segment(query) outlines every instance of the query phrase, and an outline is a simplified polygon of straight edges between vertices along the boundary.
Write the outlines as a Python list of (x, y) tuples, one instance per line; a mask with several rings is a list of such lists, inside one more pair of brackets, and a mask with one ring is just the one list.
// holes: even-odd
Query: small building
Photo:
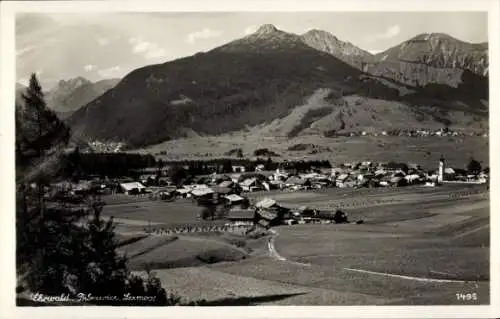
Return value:
[(399, 176), (395, 176), (390, 179), (390, 185), (393, 186), (403, 186), (407, 185), (407, 181), (408, 182), (405, 178)]
[(309, 187), (311, 186), (311, 182), (307, 179), (295, 176), (291, 176), (293, 177), (289, 177), (285, 182), (285, 185), (289, 187), (294, 186)]
[(241, 173), (245, 172), (245, 166), (239, 165), (233, 165), (232, 168), (232, 172), (235, 173)]
[(409, 169), (408, 165), (405, 163), (390, 162), (386, 164), (385, 170), (391, 173), (402, 172), (407, 173)]
[(226, 218), (227, 219), (232, 222), (251, 222), (253, 223), (256, 219), (256, 214), (254, 210), (250, 209), (232, 209), (228, 211)]
[(196, 198), (203, 197), (211, 195), (215, 193), (213, 189), (206, 187), (199, 187), (201, 188), (196, 188), (192, 190), (191, 191), (192, 196)]
[(349, 175), (350, 174), (343, 173), (336, 177), (335, 182), (335, 186), (338, 187), (342, 187), (343, 183), (348, 179)]
[(174, 191), (174, 194), (176, 194), (176, 196), (184, 198), (187, 198), (193, 196), (190, 193), (191, 190), (186, 188), (179, 188)]
[(244, 198), (240, 196), (235, 194), (233, 194), (225, 196), (225, 198), (229, 203), (231, 205), (237, 205), (242, 203), (244, 199)]
[(211, 189), (216, 193), (225, 196), (223, 195), (228, 195), (232, 193), (232, 188), (226, 187), (225, 187), (216, 186)]
[(270, 198), (266, 198), (260, 201), (255, 205), (257, 207), (255, 208), (268, 209), (277, 206), (277, 202), (274, 200)]
[(128, 195), (143, 193), (146, 191), (146, 187), (142, 184), (139, 182), (132, 182), (128, 183), (120, 183), (120, 190), (124, 193)]
[(413, 184), (419, 182), (421, 180), (421, 176), (417, 174), (409, 174), (404, 177), (407, 181), (409, 184)]
[(243, 191), (245, 191), (249, 192), (258, 187), (258, 183), (256, 178), (248, 178), (241, 182), (240, 185), (241, 186)]
[(260, 164), (256, 166), (255, 170), (256, 172), (260, 172), (264, 170), (265, 167), (264, 164)]

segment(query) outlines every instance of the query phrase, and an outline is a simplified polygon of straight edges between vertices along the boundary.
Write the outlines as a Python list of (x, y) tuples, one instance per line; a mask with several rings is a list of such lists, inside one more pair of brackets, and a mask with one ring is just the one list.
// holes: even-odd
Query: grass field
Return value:
[[(276, 137), (269, 137), (250, 133), (237, 133), (214, 137), (200, 137), (183, 139), (166, 142), (136, 151), (153, 154), (161, 158), (169, 160), (194, 159), (225, 157), (225, 153), (236, 148), (242, 148), (244, 157), (252, 157), (255, 150), (261, 148), (267, 148), (282, 156), (274, 160), (286, 159), (317, 159), (328, 160), (332, 163), (337, 164), (354, 161), (396, 161), (416, 163), (427, 169), (435, 169), (441, 154), (446, 158), (448, 164), (453, 167), (464, 168), (472, 157), (476, 158), (484, 166), (489, 166), (489, 139), (482, 137), (414, 137), (366, 136), (327, 138), (315, 135), (297, 137), (292, 139)], [(310, 154), (310, 151), (288, 151), (289, 146), (301, 144), (312, 144), (322, 147), (325, 151), (315, 154)]]
[(112, 216), (117, 219), (118, 224), (130, 230), (141, 230), (148, 227), (175, 227), (187, 225), (208, 225), (225, 223), (222, 221), (204, 221), (198, 218), (202, 208), (195, 203), (188, 199), (181, 199), (174, 202), (154, 201), (144, 198), (119, 194), (104, 196), (103, 199), (106, 203), (103, 212), (103, 216)]
[[(270, 236), (252, 240), (235, 235), (200, 234), (193, 236), (179, 236), (175, 241), (168, 237), (147, 237), (120, 249), (139, 252), (131, 261), (132, 268), (140, 271), (145, 264), (153, 264), (164, 284), (189, 299), (204, 299), (227, 304), (339, 305), (422, 304), (489, 304), (489, 195), (485, 185), (447, 185), (435, 188), (413, 187), (370, 189), (332, 189), (310, 192), (285, 193), (276, 191), (250, 194), (254, 200), (270, 196), (286, 206), (307, 206), (330, 210), (342, 206), (351, 220), (363, 219), (366, 223), (359, 225), (351, 224), (303, 225), (273, 227), (277, 234), (272, 237), (275, 251), (281, 258), (272, 254), (269, 247)], [(176, 225), (182, 223), (201, 223), (196, 218), (197, 206), (188, 201), (165, 203), (121, 198), (118, 203), (105, 208), (105, 214), (111, 214), (124, 219), (148, 220), (159, 225)], [(465, 302), (457, 300), (456, 293), (477, 293), (479, 300)], [(210, 262), (211, 255), (220, 256)], [(129, 228), (139, 228), (130, 224)]]
[(188, 267), (199, 266), (221, 262), (236, 261), (247, 258), (248, 252), (243, 249), (230, 244), (222, 240), (217, 240), (213, 238), (199, 238), (192, 236), (180, 236), (174, 240), (171, 240), (167, 237), (160, 237), (168, 240), (157, 243), (151, 247), (142, 247), (142, 251), (134, 255), (129, 261), (131, 269), (143, 270), (147, 267), (151, 269), (158, 269)]

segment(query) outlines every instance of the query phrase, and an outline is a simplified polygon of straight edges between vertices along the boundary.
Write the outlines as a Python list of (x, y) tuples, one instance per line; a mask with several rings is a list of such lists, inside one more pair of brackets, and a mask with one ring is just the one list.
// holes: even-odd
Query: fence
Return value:
[(238, 223), (236, 224), (215, 225), (209, 226), (188, 226), (168, 228), (155, 228), (149, 229), (145, 228), (144, 231), (148, 234), (158, 236), (165, 236), (177, 234), (200, 233), (221, 233), (226, 232), (240, 234), (247, 232), (254, 227), (253, 224), (247, 223)]

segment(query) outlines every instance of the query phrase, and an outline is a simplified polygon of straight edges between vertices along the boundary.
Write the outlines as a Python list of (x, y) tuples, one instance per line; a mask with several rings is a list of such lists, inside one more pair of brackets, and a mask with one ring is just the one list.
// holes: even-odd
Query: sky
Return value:
[(162, 63), (211, 49), (254, 32), (261, 25), (269, 23), (286, 32), (301, 34), (311, 29), (320, 29), (331, 33), (341, 40), (350, 42), (372, 53), (380, 52), (422, 33), (446, 33), (461, 40), (475, 43), (488, 41), (487, 22), (487, 13), (477, 12), (284, 12), (277, 13), (267, 12), (185, 12), (157, 12), (156, 13), (19, 13), (16, 17), (16, 75), (18, 82), (25, 84), (31, 72), (37, 72), (43, 85), (50, 87), (60, 80), (82, 76), (93, 81), (109, 78), (122, 77), (134, 69), (148, 65)]

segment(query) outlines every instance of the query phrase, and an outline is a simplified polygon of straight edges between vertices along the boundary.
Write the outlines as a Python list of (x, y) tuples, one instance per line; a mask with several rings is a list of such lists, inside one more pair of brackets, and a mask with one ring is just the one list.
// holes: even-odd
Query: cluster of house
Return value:
[[(329, 188), (330, 187), (344, 188), (355, 187), (399, 187), (408, 185), (423, 184), (429, 186), (435, 186), (440, 183), (449, 182), (487, 183), (489, 170), (484, 170), (475, 174), (471, 174), (464, 169), (445, 167), (443, 158), (439, 164), (438, 169), (434, 171), (425, 171), (415, 164), (410, 164), (393, 162), (385, 163), (374, 163), (369, 161), (346, 163), (334, 168), (317, 169), (306, 173), (297, 174), (290, 170), (263, 171), (257, 168), (255, 172), (245, 172), (225, 174), (213, 174), (209, 176), (200, 177), (196, 182), (179, 186), (172, 185), (169, 177), (162, 177), (165, 183), (160, 186), (156, 183), (149, 183), (159, 177), (143, 175), (138, 181), (131, 180), (113, 183), (113, 191), (131, 195), (148, 194), (153, 197), (163, 199), (190, 198), (197, 200), (210, 200), (218, 203), (226, 202), (230, 205), (237, 205), (245, 201), (242, 193), (277, 190), (292, 191)], [(91, 189), (99, 191), (103, 191), (110, 188), (109, 184), (92, 181), (84, 181), (69, 187), (74, 191), (83, 191)]]
[(93, 141), (88, 143), (89, 148), (94, 152), (101, 153), (114, 153), (121, 152), (124, 146), (124, 144), (120, 142), (107, 142)]
[[(233, 223), (247, 223), (252, 224), (256, 227), (268, 229), (271, 227), (279, 225), (287, 225), (311, 223), (348, 223), (347, 216), (344, 212), (338, 209), (334, 212), (326, 211), (322, 211), (304, 206), (296, 208), (284, 206), (280, 204), (275, 200), (271, 198), (264, 198), (258, 202), (251, 208), (242, 209), (237, 207), (231, 208), (225, 218)], [(359, 220), (355, 223), (361, 223)]]
[(435, 130), (423, 129), (408, 129), (406, 130), (386, 130), (378, 132), (368, 131), (363, 131), (336, 133), (336, 136), (346, 136), (350, 137), (355, 136), (399, 136), (420, 137), (424, 137), (435, 136), (439, 137), (450, 136), (481, 136), (487, 138), (489, 133), (485, 132), (474, 132), (456, 131), (444, 129)]

